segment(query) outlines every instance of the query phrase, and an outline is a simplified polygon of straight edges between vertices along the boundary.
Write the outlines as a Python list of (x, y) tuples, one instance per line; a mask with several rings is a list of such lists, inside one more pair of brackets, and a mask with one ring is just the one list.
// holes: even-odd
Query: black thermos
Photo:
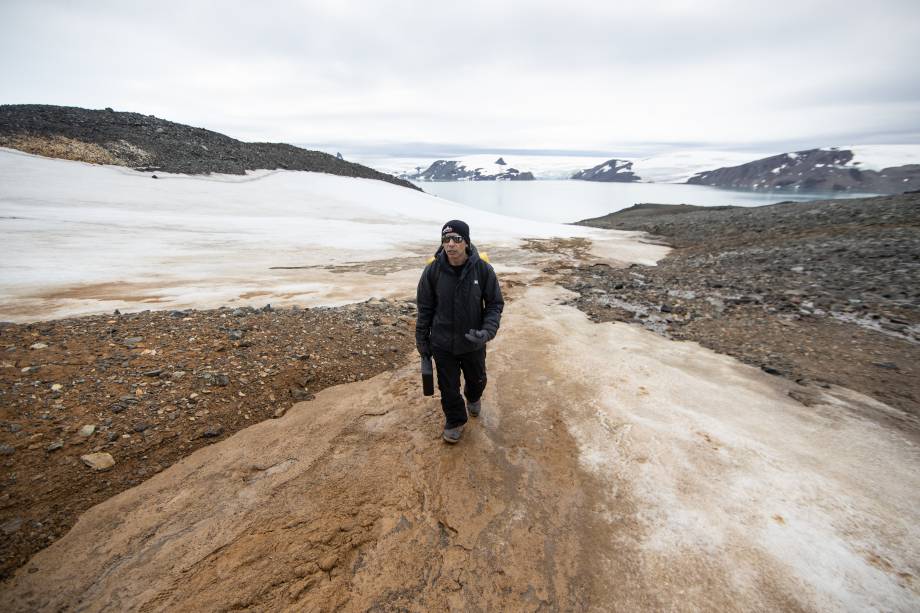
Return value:
[(432, 360), (430, 356), (421, 356), (421, 368), (423, 391), (424, 396), (432, 396), (434, 393), (434, 386), (433, 375)]

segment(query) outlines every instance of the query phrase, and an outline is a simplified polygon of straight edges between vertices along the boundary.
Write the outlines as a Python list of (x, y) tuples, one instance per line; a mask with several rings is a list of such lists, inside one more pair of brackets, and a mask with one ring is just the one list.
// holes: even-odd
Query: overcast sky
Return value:
[(864, 143), (920, 143), (920, 0), (760, 0), (489, 2), (388, 1), (270, 2), (194, 1), (169, 2), (0, 0), (0, 103), (40, 103), (135, 111), (222, 132), (236, 138), (312, 144), (327, 149), (430, 152), (490, 150), (619, 153), (697, 147), (782, 151), (804, 147)]

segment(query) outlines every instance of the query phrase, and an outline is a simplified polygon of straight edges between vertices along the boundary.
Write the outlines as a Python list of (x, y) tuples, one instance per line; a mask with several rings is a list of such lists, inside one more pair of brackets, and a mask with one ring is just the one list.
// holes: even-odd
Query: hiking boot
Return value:
[(474, 402), (468, 403), (467, 407), (469, 415), (473, 417), (478, 417), (481, 412), (481, 399)]
[(445, 428), (443, 432), (442, 437), (444, 441), (450, 444), (455, 444), (460, 440), (464, 427), (462, 424), (453, 428)]

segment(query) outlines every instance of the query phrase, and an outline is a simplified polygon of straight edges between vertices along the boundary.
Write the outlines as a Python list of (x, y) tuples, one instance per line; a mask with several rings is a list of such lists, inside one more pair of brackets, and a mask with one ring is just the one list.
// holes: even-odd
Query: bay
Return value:
[(610, 183), (568, 180), (538, 180), (534, 181), (490, 181), (422, 182), (416, 184), (430, 194), (476, 208), (511, 216), (540, 221), (568, 223), (612, 213), (639, 203), (688, 204), (703, 206), (731, 205), (736, 206), (759, 206), (785, 201), (809, 201), (823, 199), (865, 197), (873, 194), (829, 192), (803, 193), (764, 192), (729, 190), (697, 185), (654, 183)]

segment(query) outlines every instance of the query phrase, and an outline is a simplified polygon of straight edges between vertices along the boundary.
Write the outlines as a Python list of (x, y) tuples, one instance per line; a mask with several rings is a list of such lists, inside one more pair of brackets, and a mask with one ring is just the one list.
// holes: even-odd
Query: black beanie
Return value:
[(445, 234), (453, 233), (458, 234), (464, 239), (467, 244), (471, 244), (469, 232), (469, 227), (465, 222), (458, 220), (451, 220), (444, 224), (441, 231), (442, 238)]

